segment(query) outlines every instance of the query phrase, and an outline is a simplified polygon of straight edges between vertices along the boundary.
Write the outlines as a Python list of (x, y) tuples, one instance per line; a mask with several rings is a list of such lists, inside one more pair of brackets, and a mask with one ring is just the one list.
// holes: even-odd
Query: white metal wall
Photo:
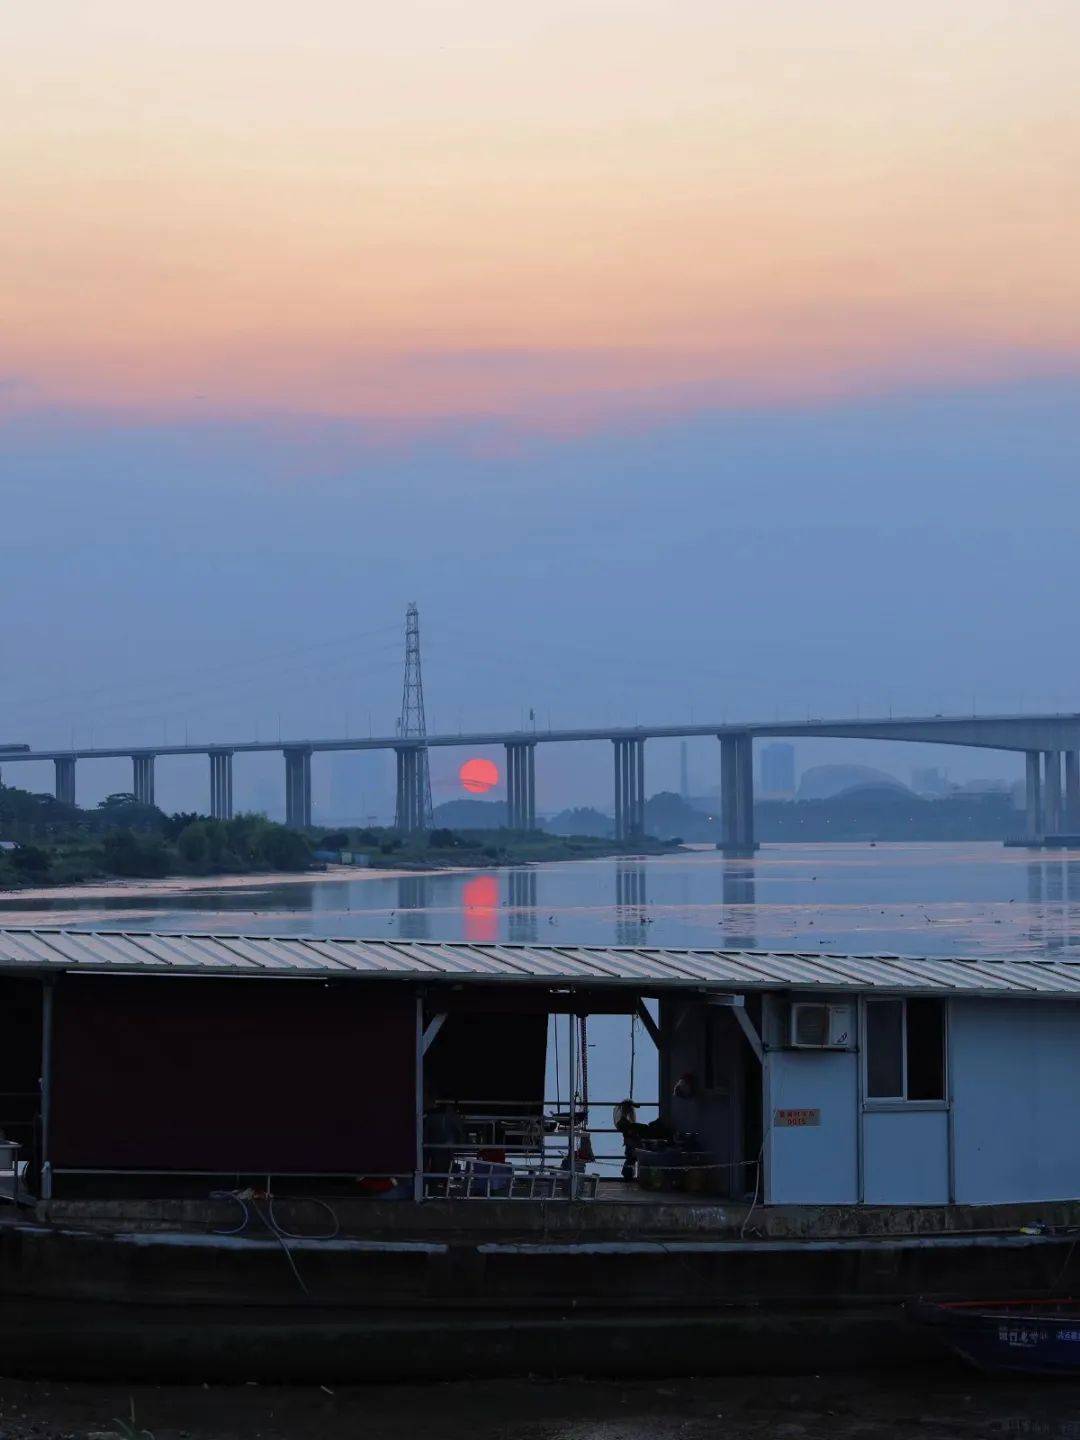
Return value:
[[(1080, 1090), (1080, 1006), (1058, 1000), (954, 999), (949, 1002), (948, 1049), (949, 1102), (940, 1104), (865, 1103), (859, 1053), (770, 1049), (766, 1056), (766, 1198), (770, 1203), (981, 1204), (1080, 1198), (1080, 1131), (1075, 1110)], [(810, 1108), (819, 1112), (817, 1126), (782, 1128), (774, 1124), (777, 1110)]]
[(1080, 1195), (1080, 1127), (1077, 1120), (1077, 1099), (1080, 1094), (1080, 1006), (1059, 1001), (959, 1000), (953, 1001), (952, 1044), (955, 1197), (958, 1202), (983, 1203), (1074, 1198)]
[(862, 1118), (862, 1144), (863, 1200), (869, 1204), (931, 1205), (948, 1203), (949, 1197), (949, 1163), (948, 1114), (945, 1105), (935, 1108), (897, 1105), (889, 1108), (864, 1106)]
[[(766, 1121), (766, 1198), (769, 1203), (855, 1203), (858, 1199), (857, 1107), (858, 1101), (858, 1055), (853, 1052), (770, 1050), (766, 1055), (765, 1117)], [(786, 1128), (774, 1124), (777, 1110), (804, 1109), (817, 1110), (819, 1124)]]

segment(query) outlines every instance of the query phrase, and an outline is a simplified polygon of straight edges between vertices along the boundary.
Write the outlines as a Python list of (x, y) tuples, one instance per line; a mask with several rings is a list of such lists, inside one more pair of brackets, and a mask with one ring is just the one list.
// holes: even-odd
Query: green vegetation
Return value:
[[(663, 853), (672, 849), (676, 842), (664, 842), (650, 838), (626, 847), (616, 846), (610, 838), (594, 836), (563, 836), (542, 832), (513, 831), (506, 828), (454, 829), (445, 826), (433, 828), (427, 835), (403, 836), (390, 829), (373, 828), (312, 832), (316, 857), (344, 852), (362, 858), (373, 868), (440, 869), (450, 867), (476, 868), (571, 859), (598, 858), (625, 850), (634, 853)], [(330, 844), (340, 840), (344, 834), (348, 841), (346, 845)]]
[[(167, 815), (125, 793), (112, 794), (92, 810), (62, 804), (49, 794), (34, 794), (0, 784), (0, 840), (8, 843), (0, 852), (0, 891), (121, 878), (146, 878), (304, 871), (321, 862), (352, 854), (374, 867), (431, 870), (452, 867), (470, 868), (605, 856), (622, 850), (609, 837), (512, 831), (505, 828), (465, 829), (439, 825), (426, 835), (404, 836), (389, 828), (314, 829), (306, 835), (251, 813), (224, 822), (194, 813)], [(672, 848), (675, 842), (650, 839), (625, 848), (636, 853), (659, 853)]]
[(139, 804), (131, 794), (113, 794), (91, 811), (65, 805), (49, 795), (40, 795), (0, 785), (0, 841), (13, 842), (17, 848), (0, 850), (0, 890), (114, 878), (158, 878), (171, 875), (206, 875), (268, 871), (303, 871), (311, 867), (311, 846), (305, 836), (258, 815), (242, 815), (225, 822), (193, 814), (167, 815), (153, 807)]

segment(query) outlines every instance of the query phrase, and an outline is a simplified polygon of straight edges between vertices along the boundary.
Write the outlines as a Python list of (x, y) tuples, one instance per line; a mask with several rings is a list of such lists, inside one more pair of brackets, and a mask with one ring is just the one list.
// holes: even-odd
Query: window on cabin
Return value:
[(908, 1101), (943, 1101), (945, 1097), (945, 1031), (943, 1002), (935, 999), (892, 999), (868, 1001), (866, 1005), (866, 1094), (869, 1099)]
[(869, 1002), (866, 1007), (866, 1051), (867, 1095), (871, 1098), (904, 1098), (903, 1053), (903, 1000)]

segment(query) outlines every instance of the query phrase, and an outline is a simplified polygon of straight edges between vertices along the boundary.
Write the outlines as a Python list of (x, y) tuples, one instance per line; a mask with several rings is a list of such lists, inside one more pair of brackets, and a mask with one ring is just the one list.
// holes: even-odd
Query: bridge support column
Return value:
[(645, 810), (644, 739), (613, 739), (614, 761), (615, 839), (623, 843), (641, 839), (645, 832)]
[(406, 830), (405, 779), (406, 761), (407, 751), (395, 748), (396, 768), (395, 828), (400, 831)]
[(518, 810), (518, 778), (517, 774), (520, 746), (508, 743), (504, 746), (505, 754), (506, 818), (507, 829), (513, 830), (520, 829)]
[(233, 751), (209, 751), (210, 771), (210, 813), (212, 818), (220, 820), (229, 820), (233, 818)]
[(425, 763), (426, 751), (419, 747), (395, 747), (397, 776), (396, 830), (406, 834), (421, 832), (426, 828), (425, 780), (426, 776)]
[(1026, 780), (1026, 831), (1028, 839), (1038, 839), (1043, 831), (1043, 813), (1039, 751), (1026, 751), (1025, 756), (1026, 768), (1025, 772)]
[(133, 792), (138, 803), (149, 806), (155, 805), (155, 758), (153, 754), (132, 755), (133, 769)]
[(307, 746), (286, 747), (283, 752), (285, 761), (286, 823), (290, 828), (299, 829), (311, 828), (311, 750)]
[(726, 855), (752, 855), (757, 848), (754, 830), (753, 737), (749, 734), (721, 735), (721, 807), (722, 837), (719, 847)]
[(530, 831), (536, 829), (535, 810), (535, 742), (509, 742), (505, 744), (506, 766), (507, 821), (508, 828), (521, 831)]
[(67, 805), (76, 806), (76, 762), (74, 757), (62, 757), (54, 760), (55, 772), (55, 796), (58, 801)]
[(719, 848), (729, 853), (734, 852), (737, 842), (737, 811), (738, 803), (736, 783), (736, 737), (720, 736), (721, 754), (721, 832), (722, 836)]
[(537, 830), (536, 809), (535, 742), (527, 745), (526, 754), (526, 829), (531, 832)]
[(645, 742), (643, 738), (633, 742), (636, 748), (636, 754), (634, 760), (636, 767), (636, 796), (637, 804), (636, 827), (636, 836), (642, 840), (645, 835), (645, 769), (644, 764), (645, 748)]
[(1047, 834), (1059, 834), (1062, 829), (1062, 790), (1061, 751), (1045, 751), (1044, 756), (1044, 798), (1043, 802), (1045, 830)]
[(614, 773), (614, 839), (620, 844), (627, 839), (628, 822), (627, 817), (627, 780), (625, 760), (625, 746), (623, 740), (615, 739), (613, 743)]
[(1064, 828), (1067, 833), (1074, 834), (1080, 833), (1080, 752), (1071, 750), (1064, 752), (1065, 802)]
[(423, 787), (425, 771), (424, 767), (425, 753), (421, 748), (412, 751), (410, 756), (411, 794), (411, 822), (410, 829), (415, 832), (422, 832), (425, 828), (425, 811)]

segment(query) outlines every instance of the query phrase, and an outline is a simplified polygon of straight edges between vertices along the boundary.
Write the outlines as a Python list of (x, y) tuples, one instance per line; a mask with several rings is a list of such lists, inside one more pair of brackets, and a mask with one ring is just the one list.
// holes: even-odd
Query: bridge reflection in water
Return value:
[[(399, 876), (396, 882), (396, 906), (388, 918), (394, 931), (404, 940), (429, 940), (443, 928), (433, 917), (448, 907), (460, 910), (462, 938), (476, 944), (566, 942), (553, 927), (566, 907), (557, 901), (550, 916), (541, 914), (538, 871), (530, 866), (479, 873), (465, 878), (459, 892), (439, 895), (456, 876), (422, 874)], [(753, 860), (724, 860), (720, 863), (721, 895), (719, 934), (709, 937), (709, 948), (756, 949), (754, 918), (756, 887)], [(641, 859), (616, 859), (613, 868), (613, 943), (618, 946), (640, 946), (652, 943), (651, 929), (658, 918), (650, 914), (648, 892), (649, 861)]]
[(1080, 948), (1080, 915), (1073, 907), (1080, 907), (1080, 861), (1074, 855), (1054, 858), (1050, 851), (1047, 858), (1028, 861), (1026, 868), (1030, 922), (1026, 936), (1032, 945), (1049, 953), (1059, 953)]
[(756, 880), (754, 863), (743, 860), (725, 860), (723, 866), (722, 889), (724, 909), (722, 923), (723, 938), (720, 943), (723, 948), (740, 949), (757, 949), (754, 921), (756, 894)]
[(615, 867), (615, 904), (616, 908), (615, 943), (621, 946), (639, 946), (648, 943), (648, 929), (650, 921), (647, 911), (646, 876), (646, 866), (641, 860), (618, 860)]
[(401, 876), (398, 881), (398, 929), (401, 936), (406, 939), (423, 940), (430, 938), (430, 919), (429, 912), (431, 904), (429, 877), (425, 875)]

